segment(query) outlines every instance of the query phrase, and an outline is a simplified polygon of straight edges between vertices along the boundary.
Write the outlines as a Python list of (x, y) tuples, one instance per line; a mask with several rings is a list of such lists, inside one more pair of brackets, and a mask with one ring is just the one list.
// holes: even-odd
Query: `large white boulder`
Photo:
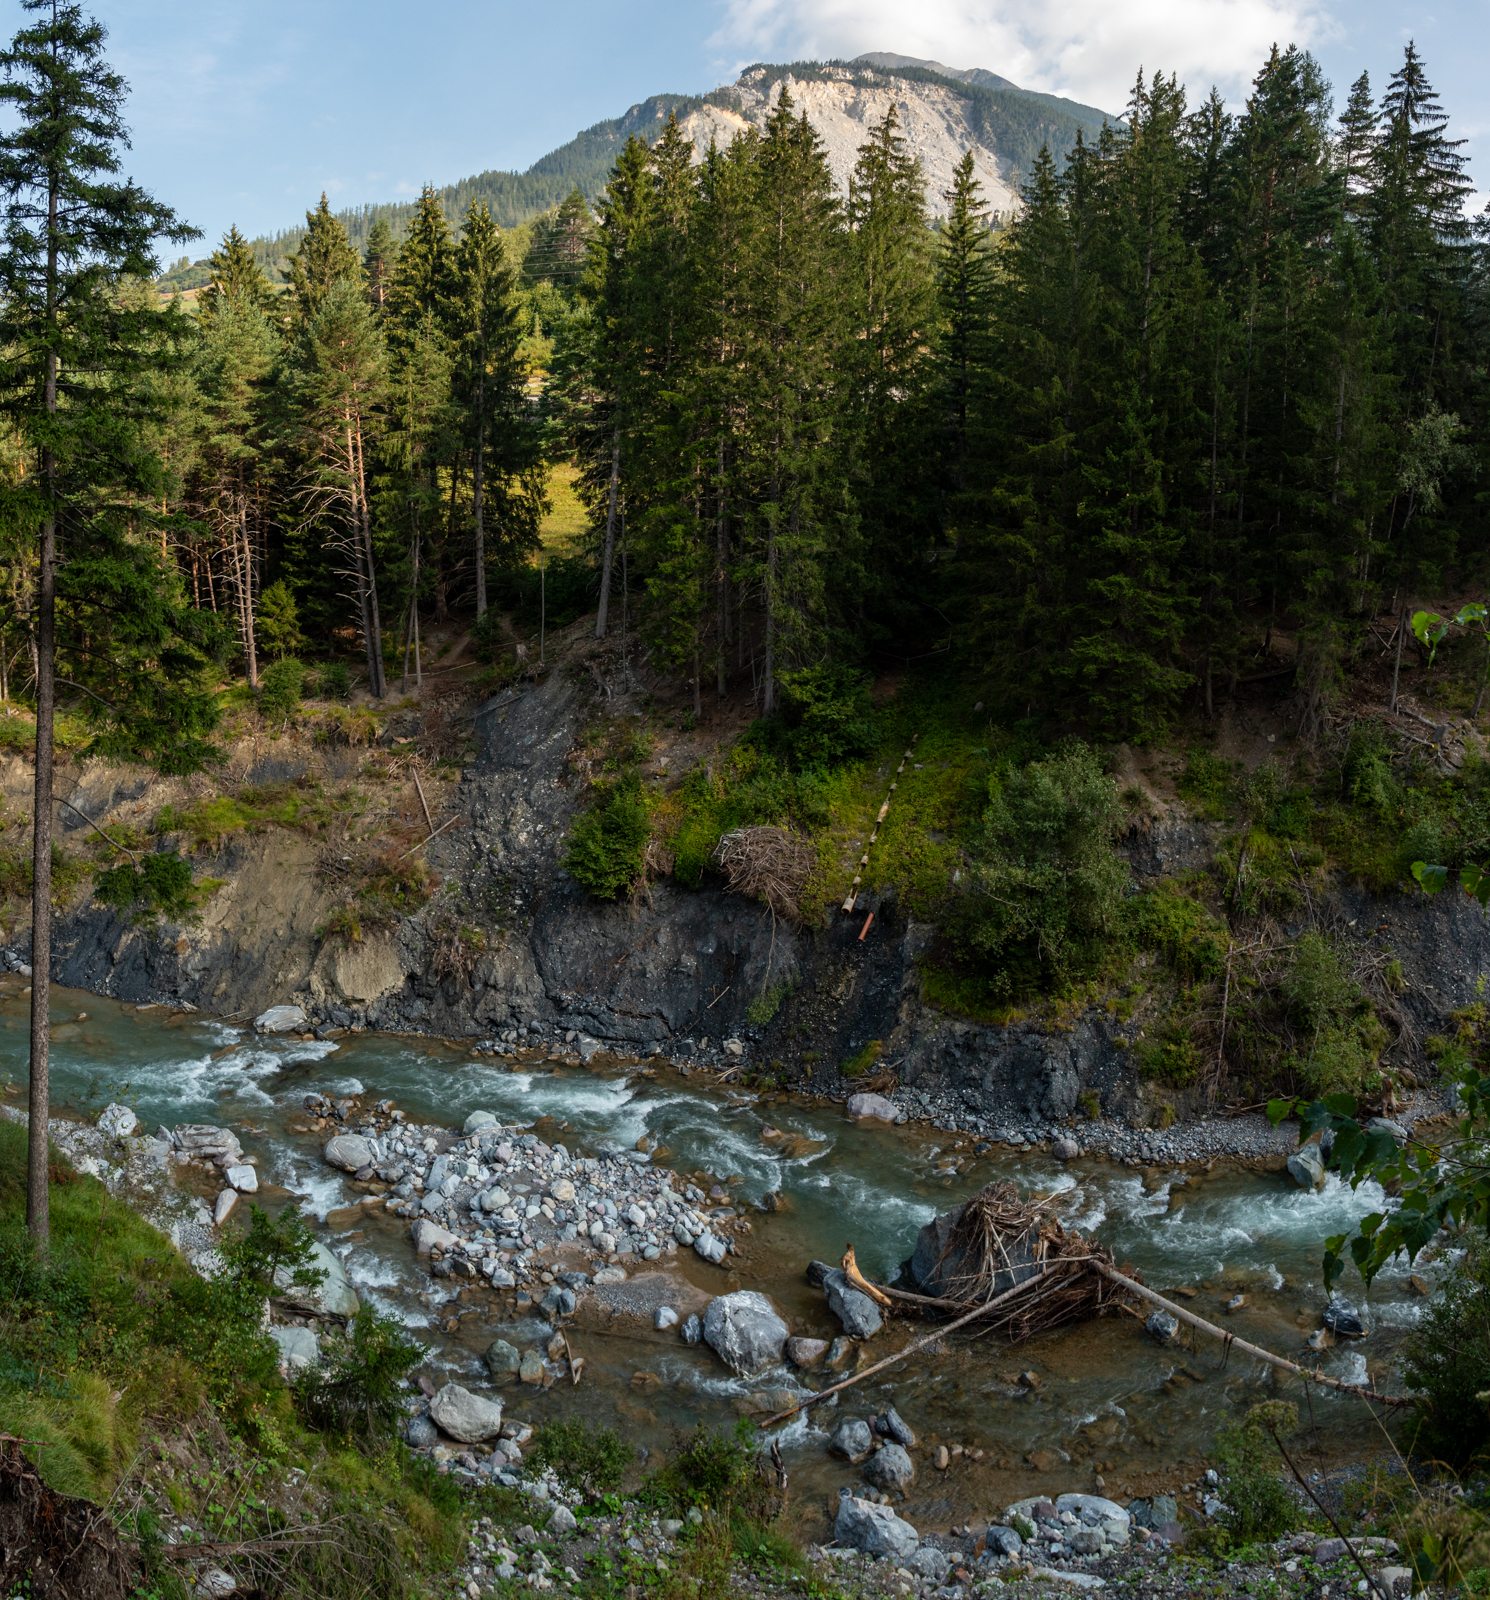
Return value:
[(499, 1435), (502, 1425), (502, 1405), (500, 1401), (477, 1395), (454, 1383), (448, 1383), (431, 1398), (429, 1414), (439, 1428), (449, 1436), (463, 1443), (476, 1443)]
[(411, 1233), (417, 1255), (428, 1255), (433, 1247), (439, 1247), (442, 1251), (451, 1249), (458, 1241), (456, 1235), (425, 1217), (420, 1217), (413, 1223)]
[(327, 1315), (348, 1319), (356, 1315), (360, 1308), (360, 1303), (342, 1263), (323, 1243), (315, 1240), (310, 1268), (325, 1273), (321, 1283), (313, 1290), (293, 1286), (291, 1269), (282, 1266), (276, 1273), (274, 1283), (287, 1301)]
[(319, 1342), (316, 1333), (308, 1328), (275, 1325), (269, 1329), (270, 1336), (278, 1347), (282, 1363), (292, 1371), (319, 1363), (320, 1356)]
[(253, 1025), (258, 1033), (308, 1032), (310, 1026), (309, 1020), (302, 1008), (297, 1005), (279, 1005), (268, 1009), (255, 1018)]
[(114, 1103), (107, 1106), (97, 1119), (97, 1128), (107, 1136), (114, 1138), (126, 1138), (135, 1133), (139, 1126), (138, 1119), (132, 1109), (125, 1105)]
[(737, 1374), (750, 1374), (781, 1361), (789, 1330), (768, 1299), (758, 1292), (743, 1290), (715, 1298), (708, 1306), (703, 1321), (703, 1338)]
[(331, 1165), (353, 1173), (374, 1163), (374, 1152), (370, 1141), (362, 1136), (350, 1134), (340, 1134), (328, 1141), (323, 1150), (324, 1159)]
[(861, 1092), (850, 1096), (847, 1103), (847, 1115), (853, 1118), (864, 1118), (892, 1122), (896, 1121), (900, 1115), (899, 1108), (886, 1098), (878, 1094)]
[(840, 1501), (834, 1527), (835, 1539), (839, 1546), (878, 1556), (884, 1556), (903, 1563), (913, 1556), (920, 1543), (919, 1535), (914, 1526), (897, 1516), (889, 1507), (845, 1495)]
[(224, 1173), (225, 1181), (240, 1193), (256, 1193), (258, 1189), (258, 1182), (256, 1170), (253, 1166), (245, 1163), (228, 1167)]

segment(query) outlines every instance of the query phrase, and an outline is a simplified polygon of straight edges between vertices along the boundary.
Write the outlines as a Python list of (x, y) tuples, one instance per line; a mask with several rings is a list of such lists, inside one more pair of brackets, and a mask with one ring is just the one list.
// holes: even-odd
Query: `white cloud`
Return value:
[(719, 48), (741, 52), (741, 59), (822, 59), (882, 50), (937, 60), (958, 68), (982, 67), (1027, 88), (1062, 94), (1120, 113), (1139, 69), (1177, 73), (1195, 103), (1216, 83), (1229, 100), (1240, 100), (1272, 43), (1308, 45), (1331, 33), (1328, 18), (1315, 0), (1037, 0), (920, 0), (914, 7), (903, 0), (726, 0), (726, 19), (712, 42)]

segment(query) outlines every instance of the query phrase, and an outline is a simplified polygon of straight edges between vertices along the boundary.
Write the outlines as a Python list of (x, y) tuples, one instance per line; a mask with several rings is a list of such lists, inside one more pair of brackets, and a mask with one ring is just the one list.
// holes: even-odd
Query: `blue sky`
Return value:
[(294, 222), (325, 188), (334, 206), (409, 196), (426, 180), (442, 183), (491, 167), (522, 168), (581, 129), (658, 91), (701, 92), (729, 80), (748, 61), (843, 56), (879, 48), (994, 70), (1022, 84), (1118, 109), (1138, 67), (1178, 71), (1195, 96), (1216, 82), (1235, 103), (1272, 39), (1312, 47), (1343, 100), (1348, 84), (1365, 67), (1378, 91), (1414, 36), (1458, 132), (1486, 153), (1481, 186), (1490, 191), (1490, 102), (1482, 72), (1490, 40), (1490, 0), (1414, 5), (1398, 0), (917, 0), (653, 0), (643, 7), (590, 0), (423, 0), (423, 4), (336, 0), (98, 0), (93, 9), (111, 31), (110, 55), (132, 84), (129, 118), (135, 131), (129, 172), (215, 240), (232, 221), (250, 235)]

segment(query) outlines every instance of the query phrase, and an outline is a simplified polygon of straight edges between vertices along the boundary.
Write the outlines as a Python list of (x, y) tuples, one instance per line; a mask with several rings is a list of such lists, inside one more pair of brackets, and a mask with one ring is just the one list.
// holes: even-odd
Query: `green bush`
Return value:
[(574, 821), (563, 866), (581, 887), (597, 898), (614, 899), (631, 888), (642, 873), (650, 830), (649, 809), (638, 777), (630, 772), (603, 789), (595, 804)]
[(1163, 880), (1125, 903), (1125, 911), (1130, 929), (1137, 942), (1160, 953), (1172, 969), (1187, 983), (1220, 977), (1224, 969), (1229, 938), (1224, 925), (1170, 880)]
[(282, 658), (305, 643), (298, 624), (298, 609), (292, 592), (282, 579), (263, 588), (259, 597), (255, 629), (256, 640), (273, 656)]
[(319, 693), (323, 698), (345, 700), (349, 698), (351, 690), (351, 674), (345, 663), (335, 662), (324, 667), (319, 678)]
[(793, 825), (808, 835), (829, 825), (829, 810), (823, 777), (816, 773), (794, 773), (788, 770), (759, 737), (747, 737), (725, 756), (717, 770), (700, 766), (689, 773), (668, 803), (676, 819), (668, 822), (667, 843), (674, 856), (674, 876), (688, 887), (698, 887), (722, 835), (737, 828), (760, 825)]
[(1469, 1246), (1437, 1296), (1428, 1303), (1421, 1320), (1401, 1344), (1399, 1357), (1406, 1386), (1420, 1397), (1410, 1431), (1415, 1453), (1444, 1462), (1458, 1472), (1483, 1463), (1490, 1446), (1490, 1408), (1484, 1396), (1490, 1392), (1490, 1247), (1480, 1236), (1468, 1235)]
[(143, 856), (140, 869), (126, 863), (100, 872), (95, 877), (93, 894), (96, 902), (115, 906), (133, 922), (147, 921), (162, 917), (178, 923), (193, 919), (201, 897), (195, 886), (191, 864), (175, 852), (154, 852)]
[(1179, 1016), (1171, 1016), (1162, 1024), (1156, 1037), (1139, 1042), (1135, 1054), (1140, 1074), (1145, 1078), (1164, 1082), (1176, 1088), (1185, 1088), (1194, 1083), (1200, 1075), (1203, 1065), (1199, 1049), (1185, 1020)]
[(1176, 785), (1177, 791), (1198, 815), (1209, 820), (1219, 820), (1227, 816), (1234, 794), (1238, 764), (1207, 751), (1201, 750), (1188, 753), (1186, 766)]
[(615, 1431), (603, 1428), (591, 1429), (579, 1418), (561, 1418), (544, 1423), (536, 1431), (528, 1458), (541, 1468), (551, 1470), (566, 1487), (593, 1495), (604, 1494), (619, 1488), (634, 1454), (632, 1447)]
[(422, 1347), (408, 1338), (400, 1324), (365, 1306), (351, 1321), (345, 1335), (322, 1335), (322, 1365), (305, 1369), (296, 1386), (297, 1397), (308, 1422), (316, 1428), (345, 1435), (357, 1434), (369, 1438), (386, 1436), (401, 1413), (401, 1393), (407, 1372), (426, 1356)]
[(260, 714), (268, 720), (278, 720), (292, 715), (299, 707), (304, 689), (305, 673), (301, 662), (293, 657), (286, 657), (270, 664), (261, 674), (258, 703)]
[(830, 663), (780, 675), (782, 742), (789, 761), (798, 769), (828, 769), (872, 752), (880, 740), (879, 728), (869, 696), (870, 678), (858, 670), (841, 663)]
[(1063, 989), (1083, 970), (1101, 963), (1120, 924), (1122, 897), (1129, 871), (1113, 850), (1113, 839), (1125, 820), (1115, 785), (1088, 746), (1076, 741), (1057, 754), (1020, 768), (1004, 766), (988, 780), (988, 803), (974, 851), (978, 860), (973, 886), (949, 919), (949, 930), (957, 945), (989, 962), (991, 987), (1008, 995)]
[(693, 1507), (705, 1511), (759, 1513), (767, 1497), (758, 1464), (760, 1443), (757, 1431), (746, 1418), (740, 1418), (732, 1428), (713, 1432), (701, 1425), (682, 1441), (677, 1454), (648, 1482), (650, 1497), (682, 1513)]
[(1276, 1539), (1298, 1527), (1303, 1520), (1298, 1503), (1283, 1478), (1284, 1465), (1274, 1435), (1282, 1440), (1298, 1430), (1298, 1408), (1289, 1402), (1274, 1401), (1255, 1406), (1243, 1421), (1230, 1424), (1217, 1435), (1215, 1450), (1220, 1478), (1219, 1496), (1226, 1508), (1220, 1515), (1223, 1527), (1237, 1547)]

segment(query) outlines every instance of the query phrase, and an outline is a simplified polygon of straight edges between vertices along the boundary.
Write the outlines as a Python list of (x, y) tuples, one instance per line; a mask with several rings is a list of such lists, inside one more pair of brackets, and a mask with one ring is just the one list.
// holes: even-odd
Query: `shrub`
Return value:
[(259, 711), (266, 720), (287, 718), (299, 708), (304, 687), (305, 674), (302, 664), (294, 657), (286, 657), (270, 664), (260, 676)]
[(632, 1447), (613, 1430), (601, 1428), (591, 1429), (579, 1418), (561, 1418), (544, 1423), (535, 1432), (530, 1459), (540, 1467), (550, 1469), (567, 1487), (595, 1495), (609, 1492), (618, 1488), (633, 1457)]
[(1066, 987), (1079, 972), (1100, 962), (1119, 923), (1127, 869), (1114, 853), (1112, 841), (1124, 818), (1115, 785), (1087, 745), (1077, 742), (1055, 755), (1020, 768), (1004, 767), (989, 779), (974, 888), (948, 920), (956, 943), (986, 958), (992, 965), (991, 986), (1009, 995)]
[(1204, 750), (1189, 752), (1186, 766), (1176, 785), (1177, 791), (1198, 815), (1209, 820), (1220, 820), (1226, 816), (1234, 793), (1237, 764)]
[(862, 1076), (878, 1062), (883, 1053), (883, 1046), (881, 1040), (871, 1040), (853, 1055), (842, 1062), (840, 1072), (842, 1076), (850, 1079)]
[(595, 898), (614, 899), (631, 888), (642, 873), (650, 828), (648, 806), (637, 775), (628, 773), (604, 789), (594, 806), (575, 820), (563, 865), (577, 883)]
[(1483, 1458), (1490, 1444), (1490, 1408), (1483, 1397), (1490, 1389), (1490, 1247), (1481, 1237), (1469, 1235), (1470, 1245), (1445, 1283), (1441, 1294), (1429, 1302), (1417, 1327), (1404, 1340), (1399, 1354), (1406, 1386), (1421, 1397), (1411, 1429), (1414, 1450), (1462, 1471)]
[(366, 1306), (353, 1318), (344, 1336), (323, 1336), (323, 1365), (306, 1369), (297, 1386), (297, 1396), (308, 1422), (323, 1430), (374, 1437), (388, 1434), (401, 1412), (400, 1394), (405, 1376), (424, 1357), (425, 1351), (406, 1336), (400, 1324)]
[(298, 609), (292, 592), (283, 580), (277, 580), (262, 590), (259, 598), (255, 628), (256, 639), (273, 657), (282, 658), (305, 643), (298, 624)]
[(676, 1455), (648, 1483), (653, 1497), (681, 1512), (695, 1506), (703, 1510), (726, 1511), (734, 1507), (748, 1513), (763, 1507), (766, 1497), (758, 1465), (759, 1440), (756, 1429), (743, 1417), (730, 1429), (712, 1432), (702, 1425), (682, 1441)]
[(324, 698), (346, 700), (351, 694), (351, 679), (349, 669), (344, 663), (336, 662), (327, 665), (322, 671), (319, 682), (320, 693)]
[(155, 852), (144, 856), (140, 869), (126, 863), (100, 872), (95, 876), (94, 897), (99, 903), (115, 906), (133, 923), (163, 917), (174, 922), (185, 922), (193, 917), (202, 896), (195, 886), (191, 864), (175, 852)]
[(1141, 1041), (1134, 1051), (1140, 1074), (1146, 1078), (1166, 1083), (1176, 1088), (1187, 1088), (1199, 1077), (1203, 1064), (1199, 1049), (1190, 1031), (1189, 1023), (1183, 1016), (1171, 1015), (1161, 1025), (1155, 1037)]
[(841, 663), (830, 663), (780, 675), (782, 740), (787, 756), (797, 769), (830, 768), (872, 752), (879, 740), (879, 730), (869, 695), (870, 679), (858, 670)]
[(1138, 942), (1162, 954), (1171, 968), (1187, 983), (1222, 976), (1229, 939), (1223, 925), (1172, 881), (1165, 880), (1128, 901), (1125, 906), (1129, 926)]
[(1254, 1407), (1243, 1421), (1231, 1424), (1218, 1433), (1215, 1449), (1220, 1477), (1219, 1498), (1226, 1504), (1220, 1520), (1234, 1544), (1241, 1545), (1277, 1539), (1300, 1525), (1302, 1519), (1298, 1503), (1281, 1477), (1282, 1462), (1274, 1436), (1285, 1437), (1298, 1429), (1298, 1407), (1286, 1402), (1272, 1401)]

